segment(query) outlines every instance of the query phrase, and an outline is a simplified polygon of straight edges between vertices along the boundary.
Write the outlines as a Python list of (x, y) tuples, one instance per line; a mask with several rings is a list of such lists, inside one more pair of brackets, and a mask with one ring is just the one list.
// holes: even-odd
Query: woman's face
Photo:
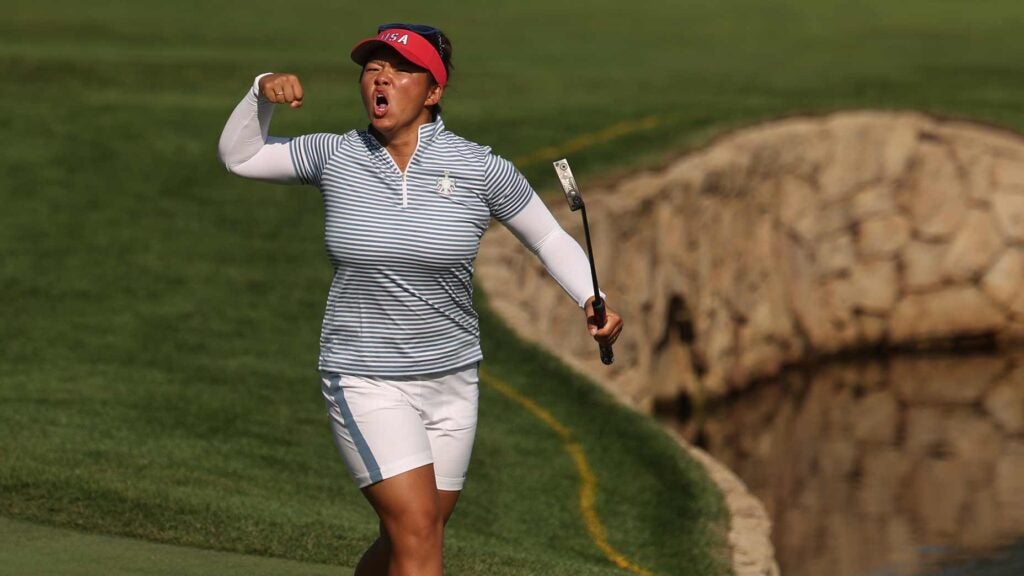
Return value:
[(364, 65), (360, 78), (361, 94), (366, 111), (373, 127), (384, 136), (391, 138), (410, 128), (417, 129), (421, 124), (432, 121), (429, 107), (439, 102), (443, 89), (432, 82), (429, 72), (411, 63), (391, 48), (382, 46), (373, 52)]

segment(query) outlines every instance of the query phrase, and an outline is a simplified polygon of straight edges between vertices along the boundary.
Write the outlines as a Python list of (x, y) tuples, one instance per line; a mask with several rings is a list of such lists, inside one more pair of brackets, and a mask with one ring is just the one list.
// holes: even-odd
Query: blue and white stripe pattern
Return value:
[(516, 215), (535, 195), (531, 187), (511, 163), (491, 153), (489, 148), (468, 141), (446, 130), (440, 118), (419, 128), (419, 143), (404, 175), (378, 141), (366, 131), (351, 131), (343, 135), (315, 134), (294, 138), (290, 144), (292, 162), (301, 182), (320, 187), (325, 206), (326, 249), (334, 270), (321, 333), (320, 370), (356, 375), (387, 376), (424, 374), (454, 369), (480, 360), (479, 323), (472, 305), (473, 262), (491, 217), (504, 221)]

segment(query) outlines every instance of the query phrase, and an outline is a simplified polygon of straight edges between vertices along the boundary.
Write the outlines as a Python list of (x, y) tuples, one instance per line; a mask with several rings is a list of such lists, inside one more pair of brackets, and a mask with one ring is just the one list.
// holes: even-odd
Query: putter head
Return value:
[(553, 163), (555, 170), (563, 189), (572, 212), (583, 208), (583, 201), (570, 167), (566, 159), (562, 159)]

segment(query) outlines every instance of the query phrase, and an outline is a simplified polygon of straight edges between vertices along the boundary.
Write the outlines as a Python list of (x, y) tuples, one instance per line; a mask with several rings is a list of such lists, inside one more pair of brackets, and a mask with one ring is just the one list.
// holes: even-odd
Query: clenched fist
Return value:
[(268, 100), (276, 104), (287, 104), (292, 108), (298, 108), (302, 106), (304, 92), (297, 75), (286, 73), (274, 73), (262, 77), (259, 81), (259, 91)]

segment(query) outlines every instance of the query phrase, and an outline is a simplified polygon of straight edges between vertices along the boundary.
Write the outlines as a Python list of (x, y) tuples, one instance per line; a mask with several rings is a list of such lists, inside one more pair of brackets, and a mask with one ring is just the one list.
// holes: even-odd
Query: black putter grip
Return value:
[[(606, 320), (606, 313), (605, 304), (602, 298), (596, 297), (592, 303), (596, 325), (600, 328), (604, 327)], [(614, 353), (611, 345), (599, 344), (601, 362), (606, 365), (611, 365), (614, 361)]]

